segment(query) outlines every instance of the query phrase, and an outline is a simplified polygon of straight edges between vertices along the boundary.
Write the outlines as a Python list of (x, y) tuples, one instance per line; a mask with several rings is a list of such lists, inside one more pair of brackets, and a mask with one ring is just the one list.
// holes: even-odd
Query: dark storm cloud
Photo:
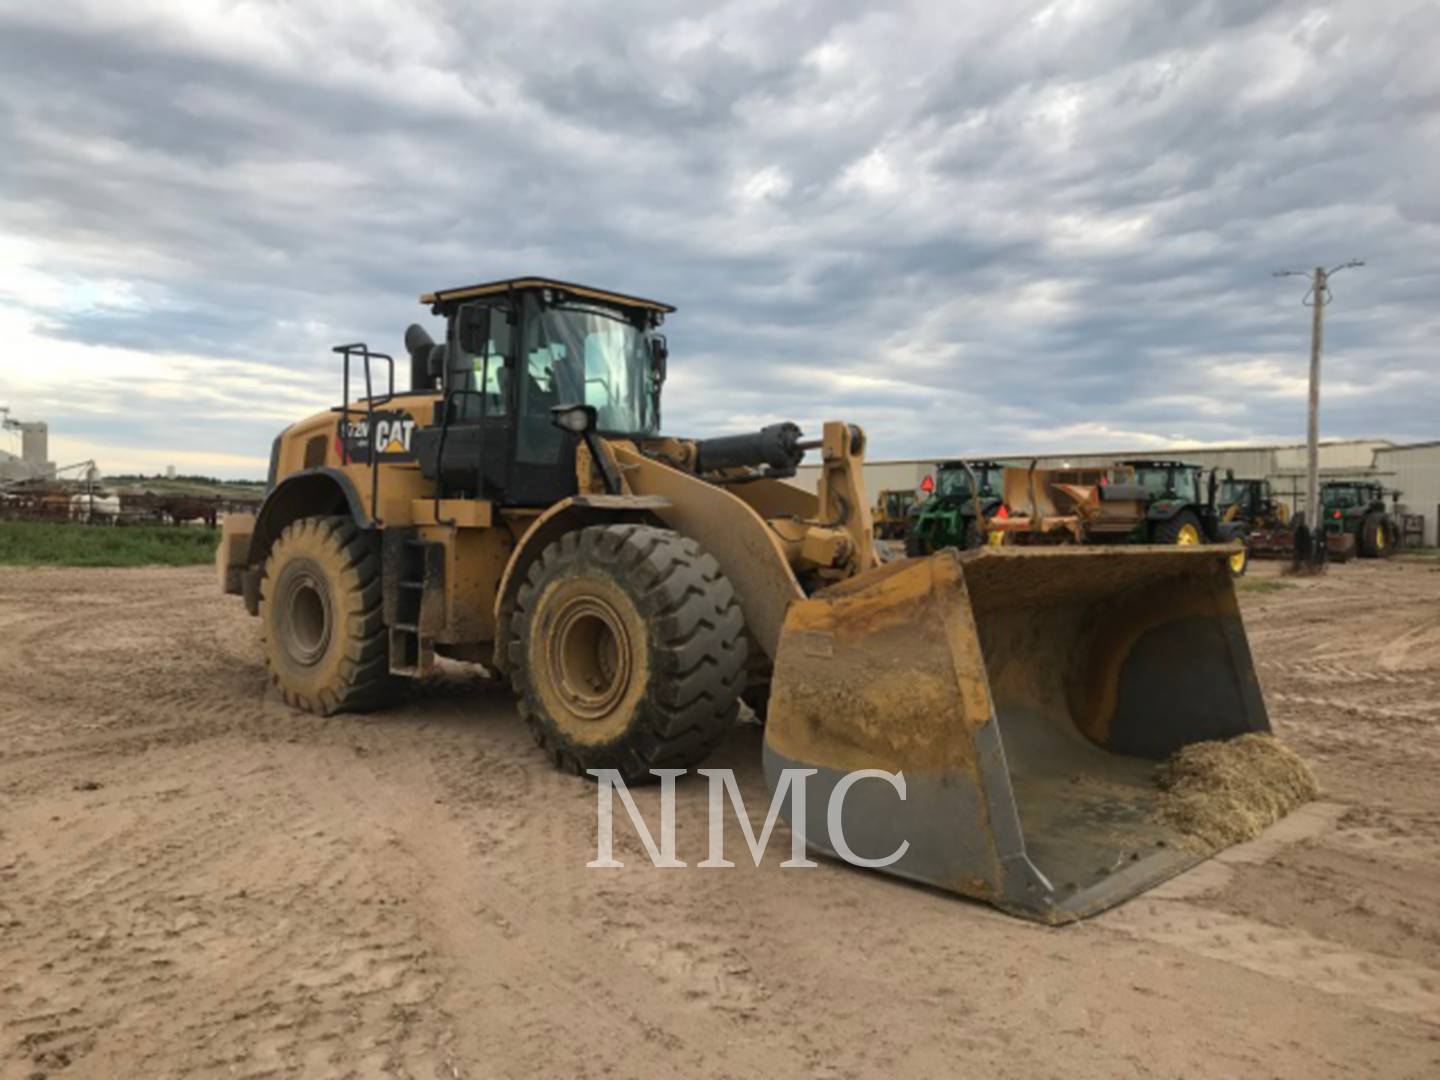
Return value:
[[(353, 6), (340, 18), (263, 3), (0, 8), (0, 228), (28, 254), (9, 301), (44, 338), (165, 355), (224, 358), (278, 371), (324, 400), (339, 381), (328, 344), (362, 337), (394, 351), (421, 290), (518, 273), (548, 273), (672, 299), (673, 394), (665, 414), (674, 430), (715, 430), (843, 414), (871, 428), (873, 454), (900, 456), (1177, 439), (1232, 441), (1300, 434), (1307, 323), (1297, 279), (1272, 280), (1270, 270), (1366, 256), (1371, 266), (1337, 278), (1328, 336), (1326, 434), (1433, 437), (1437, 218), (1440, 13), (1430, 4), (1243, 3), (920, 6), (901, 11), (852, 3), (740, 3), (683, 14), (671, 3)], [(265, 441), (238, 376), (205, 404), (220, 420), (172, 426), (187, 447)], [(140, 400), (112, 429), (114, 439), (166, 410)], [(99, 442), (107, 422), (96, 406), (73, 420)], [(45, 394), (53, 429), (65, 428), (65, 394)], [(26, 290), (26, 273), (52, 287)]]

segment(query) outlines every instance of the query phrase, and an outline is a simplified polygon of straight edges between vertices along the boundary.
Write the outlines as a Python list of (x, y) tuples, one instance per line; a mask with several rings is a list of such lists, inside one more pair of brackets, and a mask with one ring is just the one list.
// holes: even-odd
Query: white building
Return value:
[(1413, 444), (1389, 446), (1376, 450), (1375, 466), (1384, 483), (1401, 491), (1400, 502), (1403, 510), (1424, 517), (1424, 543), (1433, 546), (1440, 543), (1440, 487), (1440, 440)]

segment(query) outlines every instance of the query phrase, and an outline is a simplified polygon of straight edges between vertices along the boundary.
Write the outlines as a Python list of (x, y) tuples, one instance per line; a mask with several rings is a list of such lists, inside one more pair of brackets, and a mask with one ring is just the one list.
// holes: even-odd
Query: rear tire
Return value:
[(260, 584), (260, 613), (264, 654), (270, 680), (289, 706), (320, 715), (369, 709), (385, 703), (399, 684), (389, 673), (387, 632), (383, 621), (380, 562), (373, 533), (362, 532), (349, 517), (305, 517), (288, 525), (270, 549)]
[(905, 557), (910, 558), (924, 557), (927, 554), (926, 547), (921, 537), (917, 535), (911, 534), (905, 539)]
[(1394, 531), (1386, 514), (1375, 512), (1367, 516), (1363, 523), (1358, 537), (1360, 553), (1370, 558), (1390, 557), (1394, 551)]
[(732, 588), (715, 561), (693, 541), (669, 530), (646, 525), (622, 524), (586, 527), (549, 544), (531, 566), (517, 596), (508, 649), (513, 689), (521, 712), (536, 741), (559, 769), (580, 774), (591, 769), (616, 769), (628, 784), (648, 780), (652, 768), (687, 768), (703, 761), (733, 725), (746, 679), (747, 649), (742, 612)]
[(1158, 544), (1187, 546), (1205, 543), (1203, 529), (1197, 516), (1191, 510), (1182, 510), (1156, 527), (1152, 534), (1154, 543)]

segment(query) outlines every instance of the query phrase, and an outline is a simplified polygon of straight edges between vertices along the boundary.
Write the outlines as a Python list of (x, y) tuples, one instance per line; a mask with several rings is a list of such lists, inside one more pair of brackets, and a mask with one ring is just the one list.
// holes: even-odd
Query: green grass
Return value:
[(1254, 594), (1263, 594), (1293, 589), (1298, 586), (1293, 582), (1273, 577), (1245, 577), (1236, 579), (1235, 585), (1238, 592)]
[(115, 526), (30, 522), (0, 522), (0, 565), (96, 567), (130, 567), (152, 565), (183, 566), (213, 563), (219, 535), (219, 530), (188, 526)]

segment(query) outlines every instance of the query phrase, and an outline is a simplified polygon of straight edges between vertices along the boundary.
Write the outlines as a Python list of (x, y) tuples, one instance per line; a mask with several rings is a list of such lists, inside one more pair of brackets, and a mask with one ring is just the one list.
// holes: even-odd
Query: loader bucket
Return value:
[[(790, 803), (790, 821), (814, 850), (856, 862), (894, 858), (885, 871), (986, 901), (1018, 915), (1054, 924), (1091, 915), (1145, 890), (1207, 857), (1154, 818), (1162, 794), (1154, 780), (1155, 764), (1186, 744), (1270, 730), (1224, 552), (1198, 547), (1069, 547), (988, 547), (899, 561), (823, 590), (789, 607), (777, 651), (764, 754), (767, 783), (776, 792), (787, 769), (817, 769), (804, 783), (804, 824)], [(866, 769), (904, 774), (905, 795), (881, 778), (853, 775)]]

